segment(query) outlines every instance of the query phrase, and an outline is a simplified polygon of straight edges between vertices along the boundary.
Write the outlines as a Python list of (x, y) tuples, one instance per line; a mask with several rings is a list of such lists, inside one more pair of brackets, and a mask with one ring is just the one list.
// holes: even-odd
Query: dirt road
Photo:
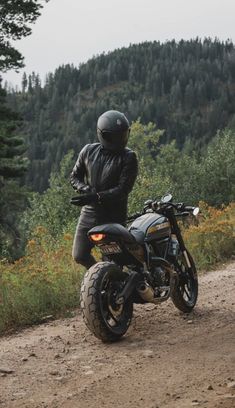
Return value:
[(120, 343), (108, 345), (103, 344), (92, 336), (84, 326), (79, 312), (72, 318), (52, 322), (0, 339), (0, 408), (89, 408), (114, 408), (118, 407), (131, 408), (188, 408), (195, 406), (206, 408), (235, 408), (235, 262), (216, 272), (211, 272), (200, 278), (200, 296), (194, 312), (189, 316), (181, 315), (170, 301), (158, 306), (150, 305), (136, 306), (132, 325), (124, 339)]

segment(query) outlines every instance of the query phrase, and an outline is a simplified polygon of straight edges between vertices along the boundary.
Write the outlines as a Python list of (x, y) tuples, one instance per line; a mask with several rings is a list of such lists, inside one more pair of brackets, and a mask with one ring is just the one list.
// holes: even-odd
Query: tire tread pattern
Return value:
[[(124, 333), (120, 334), (112, 333), (105, 323), (103, 319), (99, 305), (100, 287), (101, 282), (104, 276), (110, 268), (110, 267), (115, 268), (118, 273), (119, 267), (109, 262), (99, 262), (94, 265), (85, 273), (81, 287), (81, 308), (83, 319), (85, 323), (88, 328), (96, 337), (100, 339), (104, 342), (113, 342), (119, 340)], [(128, 329), (129, 325), (128, 325), (125, 331)]]

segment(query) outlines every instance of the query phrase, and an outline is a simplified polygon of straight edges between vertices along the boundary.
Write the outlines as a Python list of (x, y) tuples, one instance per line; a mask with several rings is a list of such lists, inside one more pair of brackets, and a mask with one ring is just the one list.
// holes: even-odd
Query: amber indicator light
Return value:
[(96, 242), (100, 241), (106, 237), (106, 236), (107, 235), (103, 234), (99, 233), (101, 234), (93, 234), (89, 237), (94, 241)]

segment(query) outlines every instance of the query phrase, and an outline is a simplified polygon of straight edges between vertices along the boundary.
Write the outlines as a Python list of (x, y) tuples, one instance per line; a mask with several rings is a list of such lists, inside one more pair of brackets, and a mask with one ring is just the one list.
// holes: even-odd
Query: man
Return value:
[(81, 195), (72, 199), (72, 203), (83, 206), (78, 223), (74, 238), (72, 255), (75, 261), (89, 269), (96, 261), (91, 254), (91, 250), (93, 246), (86, 233), (94, 226), (106, 223), (119, 223), (125, 225), (127, 214), (127, 207), (128, 195), (131, 191), (137, 176), (138, 168), (136, 154), (130, 149), (126, 147), (130, 131), (130, 126), (128, 120), (124, 114), (114, 110), (110, 110), (102, 114), (99, 118), (97, 124), (97, 135), (100, 143), (88, 144), (81, 150), (76, 163), (71, 174), (71, 184)]

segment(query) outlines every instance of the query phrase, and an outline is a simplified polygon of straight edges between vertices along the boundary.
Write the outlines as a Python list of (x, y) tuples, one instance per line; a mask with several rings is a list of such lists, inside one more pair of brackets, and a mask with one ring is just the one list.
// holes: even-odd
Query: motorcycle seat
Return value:
[(99, 233), (110, 235), (116, 238), (120, 237), (124, 242), (128, 243), (132, 243), (136, 242), (134, 237), (125, 227), (120, 224), (116, 223), (110, 223), (108, 224), (104, 224), (94, 227), (88, 231), (88, 237), (92, 234), (101, 234)]

